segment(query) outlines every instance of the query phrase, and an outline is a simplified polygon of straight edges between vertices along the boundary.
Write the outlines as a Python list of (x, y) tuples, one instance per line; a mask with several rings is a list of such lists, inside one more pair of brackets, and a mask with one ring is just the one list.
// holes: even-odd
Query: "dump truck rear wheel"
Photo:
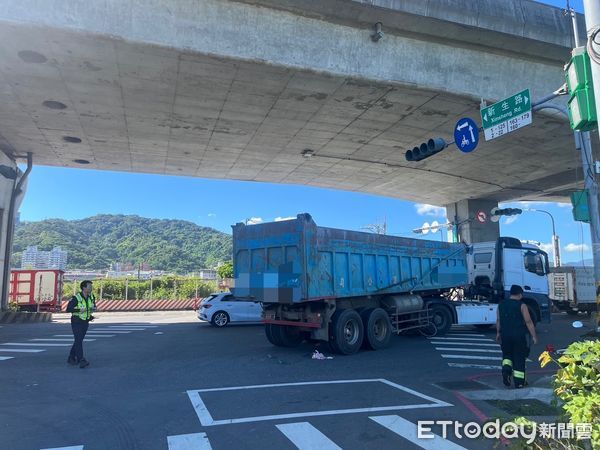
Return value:
[(363, 323), (359, 314), (354, 309), (343, 309), (335, 312), (332, 318), (332, 332), (330, 337), (332, 340), (332, 347), (340, 354), (348, 355), (356, 353), (362, 347), (364, 332)]
[(360, 315), (364, 325), (364, 332), (363, 347), (378, 350), (388, 347), (392, 332), (390, 319), (387, 313), (382, 308), (375, 308), (362, 311)]

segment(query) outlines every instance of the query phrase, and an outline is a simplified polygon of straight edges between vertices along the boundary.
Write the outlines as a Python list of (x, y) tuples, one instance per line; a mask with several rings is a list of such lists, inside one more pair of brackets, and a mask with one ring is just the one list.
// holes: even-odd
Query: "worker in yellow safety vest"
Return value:
[(69, 355), (67, 362), (72, 365), (77, 365), (81, 368), (87, 367), (90, 363), (84, 358), (83, 349), (83, 341), (88, 329), (90, 321), (94, 319), (92, 313), (96, 310), (95, 299), (92, 293), (92, 282), (88, 280), (84, 280), (80, 284), (81, 291), (72, 297), (67, 307), (67, 312), (72, 312), (71, 321), (71, 326), (74, 337), (74, 342)]

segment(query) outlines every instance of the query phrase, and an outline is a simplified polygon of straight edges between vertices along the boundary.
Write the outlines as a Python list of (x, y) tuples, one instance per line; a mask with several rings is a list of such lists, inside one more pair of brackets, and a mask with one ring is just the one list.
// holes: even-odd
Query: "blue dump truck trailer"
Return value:
[[(414, 330), (430, 335), (446, 333), (453, 323), (490, 326), (495, 322), (497, 301), (505, 297), (510, 285), (505, 283), (525, 285), (532, 293), (526, 301), (536, 319), (549, 317), (549, 305), (547, 277), (548, 267), (547, 255), (536, 247), (511, 238), (500, 238), (496, 243), (480, 243), (472, 246), (336, 229), (317, 226), (309, 214), (301, 214), (292, 220), (252, 225), (238, 224), (233, 226), (234, 280), (234, 295), (262, 302), (266, 336), (273, 345), (291, 347), (307, 339), (328, 341), (333, 350), (342, 354), (355, 354), (362, 346), (375, 349), (388, 347), (391, 335)], [(515, 267), (505, 267), (508, 260)]]

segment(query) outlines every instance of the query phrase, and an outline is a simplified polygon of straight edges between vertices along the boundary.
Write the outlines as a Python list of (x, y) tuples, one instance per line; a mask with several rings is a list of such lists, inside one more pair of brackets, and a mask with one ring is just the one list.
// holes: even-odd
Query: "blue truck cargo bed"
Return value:
[(440, 291), (467, 284), (468, 276), (465, 260), (465, 249), (464, 245), (321, 227), (317, 226), (309, 214), (301, 214), (292, 220), (252, 225), (237, 224), (233, 226), (234, 275), (235, 279), (234, 295), (242, 297), (251, 297), (266, 303), (297, 303), (324, 299), (356, 297), (414, 292), (423, 293)]

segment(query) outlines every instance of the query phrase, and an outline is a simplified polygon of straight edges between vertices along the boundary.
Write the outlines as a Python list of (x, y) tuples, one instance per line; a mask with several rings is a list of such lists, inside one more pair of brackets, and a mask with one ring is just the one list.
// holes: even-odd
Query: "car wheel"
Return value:
[(212, 316), (211, 323), (212, 325), (220, 328), (226, 326), (230, 321), (229, 315), (224, 311), (218, 311)]
[(332, 332), (330, 338), (333, 341), (331, 346), (340, 354), (348, 355), (356, 353), (361, 347), (363, 342), (364, 330), (362, 320), (358, 312), (353, 309), (343, 309), (335, 312), (332, 318)]
[(363, 346), (375, 350), (382, 349), (388, 347), (390, 342), (392, 332), (392, 328), (389, 316), (383, 309), (379, 308), (369, 309), (361, 312), (361, 316), (364, 326), (364, 339)]
[(434, 304), (431, 308), (431, 320), (434, 324), (437, 329), (437, 335), (444, 335), (450, 330), (452, 323), (452, 317), (449, 309), (444, 306)]

